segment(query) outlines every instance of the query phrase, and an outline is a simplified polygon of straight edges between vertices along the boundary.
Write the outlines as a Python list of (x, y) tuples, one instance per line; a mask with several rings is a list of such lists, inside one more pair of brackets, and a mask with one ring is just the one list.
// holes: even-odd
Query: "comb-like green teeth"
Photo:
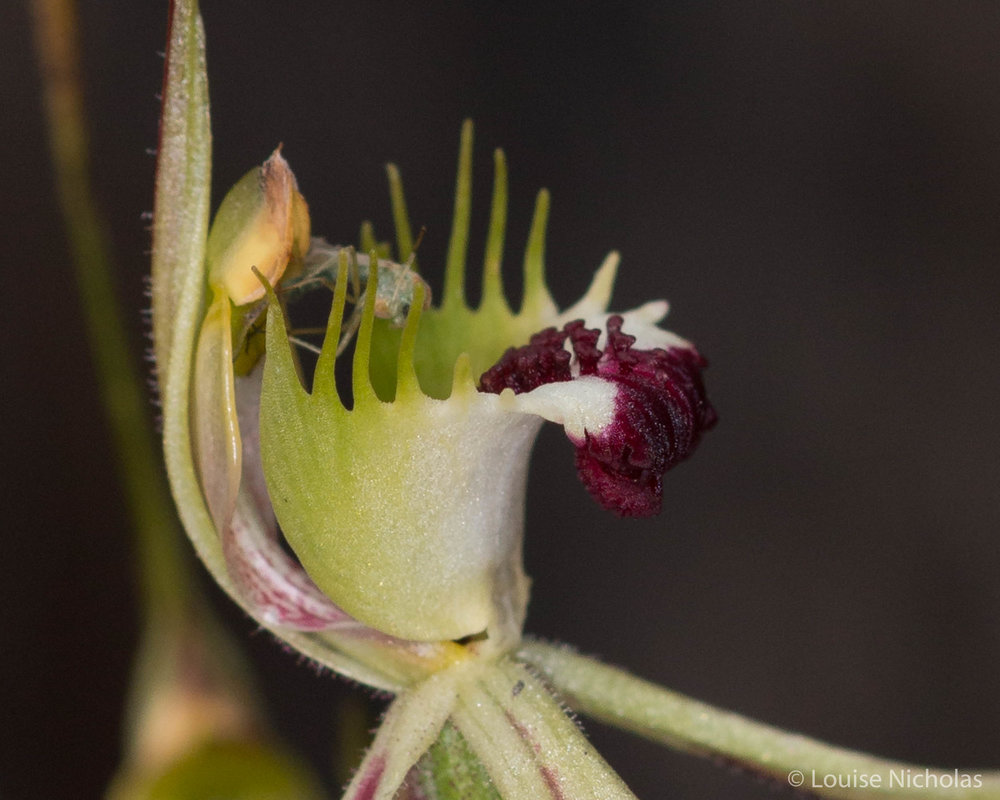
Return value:
[(545, 254), (546, 234), (550, 203), (550, 196), (548, 190), (542, 189), (537, 195), (533, 217), (524, 260), (524, 291), (520, 315), (538, 315), (555, 312), (555, 305), (547, 286), (545, 272)]
[(392, 260), (392, 249), (391, 244), (387, 241), (378, 241), (371, 221), (364, 221), (361, 226), (359, 234), (359, 252), (370, 253), (373, 249), (377, 251), (379, 259), (388, 260)]
[(414, 295), (401, 336), (397, 366), (397, 378), (396, 401), (407, 400), (422, 395), (414, 363), (414, 355), (417, 337), (424, 301), (424, 285), (417, 283), (414, 290)]
[(494, 153), (494, 182), (487, 242), (485, 251), (481, 307), (486, 308), (497, 306), (508, 308), (504, 294), (501, 270), (506, 225), (508, 197), (506, 161), (502, 150), (498, 149)]
[(466, 120), (462, 125), (456, 185), (453, 224), (446, 263), (445, 278), (442, 306), (448, 308), (465, 305), (464, 281), (471, 210), (473, 126), (471, 120)]
[[(398, 263), (405, 263), (413, 251), (413, 242), (410, 222), (407, 210), (401, 177), (396, 164), (389, 163), (386, 167), (389, 185), (391, 205), (395, 229), (398, 258)], [(410, 267), (416, 271), (416, 260)]]
[(321, 351), (316, 366), (313, 381), (313, 394), (319, 397), (339, 398), (336, 386), (335, 367), (342, 327), (348, 283), (349, 255), (347, 248), (343, 248), (339, 255), (337, 276), (333, 300)]
[(620, 258), (618, 251), (613, 251), (608, 254), (595, 274), (590, 286), (584, 296), (571, 308), (563, 312), (562, 317), (580, 316), (584, 317), (604, 313), (608, 307), (612, 294)]
[[(378, 400), (370, 375), (372, 336), (375, 316), (374, 311), (377, 291), (369, 290), (364, 293), (365, 300), (362, 312), (360, 328), (358, 332), (353, 362), (352, 385), (355, 408), (364, 403), (369, 403)], [(372, 250), (369, 255), (370, 260), (367, 287), (378, 287), (378, 253)]]
[(268, 361), (281, 362), (283, 367), (287, 367), (296, 374), (300, 387), (305, 394), (305, 389), (299, 376), (287, 326), (287, 320), (279, 299), (273, 287), (264, 280), (267, 305), (265, 333)]
[(367, 220), (362, 222), (359, 234), (359, 250), (362, 252), (369, 252), (374, 249), (378, 250), (378, 243), (375, 234), (373, 224)]
[(449, 400), (453, 401), (464, 397), (471, 398), (477, 394), (476, 385), (477, 377), (473, 371), (471, 360), (467, 353), (462, 353), (456, 360), (453, 375), (452, 391)]

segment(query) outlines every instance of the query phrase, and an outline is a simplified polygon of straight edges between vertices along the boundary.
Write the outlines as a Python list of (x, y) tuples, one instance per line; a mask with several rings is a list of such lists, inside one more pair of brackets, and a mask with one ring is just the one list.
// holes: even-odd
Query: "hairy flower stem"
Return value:
[[(924, 788), (907, 784), (907, 776), (924, 775), (926, 767), (877, 758), (776, 728), (709, 705), (641, 679), (624, 671), (581, 655), (568, 648), (531, 640), (522, 646), (517, 658), (541, 671), (572, 708), (608, 724), (689, 753), (716, 758), (758, 774), (771, 777), (784, 786), (795, 780), (794, 771), (801, 771), (806, 782), (800, 786), (811, 794), (845, 800), (869, 800), (875, 798), (967, 798), (971, 800), (997, 800), (1000, 796), (1000, 771), (962, 770), (981, 777), (981, 785), (969, 788), (941, 784)], [(810, 783), (813, 770), (817, 776), (881, 776), (879, 787), (815, 787)], [(950, 776), (951, 772), (932, 768), (929, 775)]]

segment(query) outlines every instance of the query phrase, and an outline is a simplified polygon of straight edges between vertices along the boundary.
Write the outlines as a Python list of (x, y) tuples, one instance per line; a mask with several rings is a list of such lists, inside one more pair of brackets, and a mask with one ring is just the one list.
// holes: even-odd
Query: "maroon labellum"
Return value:
[(480, 379), (480, 391), (498, 393), (508, 388), (520, 395), (546, 384), (573, 380), (581, 376), (592, 376), (611, 382), (615, 388), (615, 412), (610, 423), (599, 429), (587, 429), (582, 438), (567, 434), (576, 447), (576, 464), (579, 476), (590, 494), (605, 508), (625, 517), (648, 517), (660, 511), (663, 474), (692, 453), (703, 432), (716, 423), (716, 414), (706, 397), (700, 373), (707, 363), (693, 347), (635, 349), (635, 337), (622, 332), (623, 317), (614, 315), (606, 320), (607, 335), (603, 349), (598, 346), (602, 332), (577, 321), (566, 324), (561, 331), (552, 327), (534, 335), (526, 346), (511, 348)]

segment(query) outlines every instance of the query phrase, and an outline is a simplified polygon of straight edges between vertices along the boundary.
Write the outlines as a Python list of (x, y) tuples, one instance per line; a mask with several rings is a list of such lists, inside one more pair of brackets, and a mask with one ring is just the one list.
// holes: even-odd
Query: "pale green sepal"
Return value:
[(222, 530), (232, 516), (240, 481), (242, 458), (242, 447), (237, 417), (233, 365), (230, 300), (224, 292), (217, 290), (201, 328), (195, 359), (193, 409), (196, 456), (201, 483), (216, 529)]
[[(173, 16), (169, 27), (157, 163), (152, 234), (152, 282), (153, 338), (161, 395), (165, 405), (168, 391), (176, 398), (185, 390), (186, 380), (182, 375), (187, 370), (204, 291), (204, 252), (209, 220), (211, 155), (211, 142), (204, 32), (196, 0), (177, 0), (172, 5)], [(171, 361), (175, 350), (181, 353), (176, 364)]]
[(211, 145), (203, 28), (196, 1), (177, 0), (172, 7), (163, 92), (163, 109), (157, 164), (152, 253), (153, 336), (163, 414), (163, 437), (166, 466), (174, 499), (185, 528), (216, 580), (228, 583), (220, 542), (199, 485), (190, 435), (190, 388), (195, 340), (203, 317), (205, 285), (204, 260), (209, 211)]
[(225, 572), (221, 549), (201, 491), (194, 464), (189, 425), (189, 395), (194, 345), (202, 319), (205, 287), (204, 258), (209, 212), (211, 149), (203, 28), (196, 1), (178, 0), (173, 4), (163, 90), (163, 108), (157, 165), (152, 250), (152, 288), (154, 348), (163, 413), (163, 434), (166, 465), (174, 499), (185, 526), (194, 541), (212, 539), (218, 548), (214, 554), (201, 547), (198, 551), (217, 577)]
[(530, 746), (510, 724), (501, 706), (483, 692), (469, 692), (459, 703), (452, 716), (452, 721), (490, 776), (501, 797), (506, 798), (532, 798), (536, 800), (557, 800), (537, 766)]
[(390, 707), (378, 730), (375, 740), (341, 800), (392, 800), (410, 771), (437, 739), (457, 700), (457, 685), (468, 665), (457, 665), (429, 677), (424, 681), (399, 695)]
[(458, 705), (452, 719), (491, 777), (503, 798), (551, 798), (555, 800), (635, 800), (635, 796), (593, 747), (540, 681), (526, 667), (504, 659), (496, 667), (480, 672), (472, 685), (463, 687)]
[(163, 434), (166, 465), (174, 498), (186, 530), (215, 578), (228, 586), (221, 545), (201, 490), (195, 468), (189, 425), (189, 398), (194, 344), (203, 315), (203, 298), (205, 289), (204, 254), (208, 227), (211, 143), (204, 47), (204, 33), (196, 1), (178, 0), (173, 4), (165, 71), (163, 111), (158, 157), (153, 232), (153, 333), (163, 411)]
[(474, 682), (464, 686), (452, 720), (490, 776), (500, 795), (505, 798), (531, 798), (559, 800), (633, 800), (633, 795), (532, 675), (522, 668), (504, 662), (500, 667), (483, 671)]

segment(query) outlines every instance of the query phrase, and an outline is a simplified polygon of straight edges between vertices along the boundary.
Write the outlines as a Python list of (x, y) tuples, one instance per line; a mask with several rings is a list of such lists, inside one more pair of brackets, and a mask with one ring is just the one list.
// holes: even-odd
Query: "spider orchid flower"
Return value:
[[(598, 504), (622, 516), (646, 516), (660, 511), (662, 474), (690, 453), (715, 418), (699, 377), (704, 361), (690, 343), (656, 326), (668, 307), (659, 301), (616, 315), (606, 310), (619, 257), (608, 256), (582, 300), (559, 312), (544, 283), (543, 255), (548, 196), (540, 194), (525, 259), (525, 297), (520, 312), (510, 311), (499, 278), (506, 208), (506, 167), (498, 150), (482, 305), (469, 309), (463, 294), (464, 255), (469, 219), (471, 126), (464, 130), (451, 253), (441, 307), (428, 307), (424, 281), (409, 279), (399, 288), (380, 271), (401, 282), (409, 269), (372, 255), (353, 360), (351, 408), (342, 399), (334, 376), (348, 293), (359, 259), (349, 250), (309, 239), (308, 210), (279, 151), (243, 179), (223, 201), (208, 238), (209, 303), (195, 360), (194, 422), (201, 478), (233, 590), (254, 615), (273, 627), (317, 634), (341, 630), (439, 647), (444, 643), (474, 639), (481, 650), (503, 653), (519, 643), (529, 587), (520, 562), (528, 455), (543, 420), (561, 423), (576, 453), (576, 470)], [(311, 248), (338, 261), (332, 310), (308, 390), (289, 335), (280, 292), (308, 267)], [(279, 545), (278, 525), (295, 558)]]
[[(426, 284), (413, 272), (411, 237), (397, 172), (389, 170), (401, 265), (391, 262), (369, 234), (365, 256), (310, 238), (309, 210), (280, 151), (246, 176), (226, 196), (207, 235), (208, 117), (193, 111), (207, 96), (199, 19), (182, 3), (170, 46), (196, 54), (187, 60), (168, 57), (154, 244), (154, 343), (160, 371), (168, 472), (185, 527), (214, 578), (256, 620), (304, 655), (347, 676), (398, 694), (347, 797), (392, 797), (402, 787), (437, 796), (414, 783), (414, 767), (434, 743), (456, 733), (504, 797), (632, 796), (577, 730), (532, 671), (515, 659), (529, 592), (520, 558), (528, 455), (543, 420), (564, 426), (582, 482), (600, 505), (623, 516), (644, 516), (659, 511), (662, 474), (689, 454), (715, 418), (699, 378), (704, 362), (690, 343), (656, 326), (668, 307), (659, 301), (616, 315), (607, 309), (619, 257), (609, 255), (581, 301), (560, 312), (546, 287), (543, 264), (548, 194), (540, 192), (524, 261), (525, 299), (516, 313), (507, 305), (500, 274), (506, 213), (506, 165), (498, 150), (481, 303), (475, 310), (465, 300), (464, 275), (470, 216), (472, 128), (463, 127), (453, 227), (441, 304), (432, 307)], [(312, 377), (306, 378), (286, 326), (287, 301), (304, 287), (332, 282), (335, 296)], [(359, 318), (348, 403), (334, 377), (339, 353)], [(355, 312), (345, 327), (345, 307), (353, 284)]]
[[(481, 304), (471, 309), (464, 297), (465, 254), (470, 220), (472, 128), (463, 127), (453, 227), (442, 302), (432, 307), (426, 285), (413, 271), (409, 227), (397, 171), (389, 169), (401, 266), (372, 246), (367, 257), (311, 237), (308, 208), (280, 151), (242, 179), (224, 199), (213, 222), (206, 246), (207, 305), (194, 354), (191, 390), (191, 450), (210, 525), (194, 526), (193, 540), (218, 581), (257, 620), (301, 652), (350, 677), (400, 693), (348, 796), (391, 796), (442, 730), (457, 728), (500, 789), (510, 769), (522, 776), (508, 786), (509, 796), (558, 796), (576, 780), (606, 787), (620, 783), (527, 669), (510, 657), (521, 641), (529, 584), (521, 564), (525, 489), (530, 448), (544, 420), (561, 424), (574, 450), (579, 477), (598, 504), (621, 516), (646, 516), (660, 511), (662, 475), (689, 454), (715, 419), (699, 376), (705, 362), (690, 343), (656, 325), (668, 310), (661, 300), (615, 315), (607, 310), (619, 256), (608, 255), (582, 300), (560, 312), (546, 287), (543, 264), (548, 194), (540, 192), (524, 261), (524, 301), (516, 313), (507, 305), (500, 273), (507, 202), (505, 160), (498, 150)], [(289, 299), (309, 285), (333, 286), (331, 310), (311, 378), (306, 378), (287, 319)], [(497, 735), (511, 740), (503, 758), (539, 762), (543, 737), (565, 735), (579, 743), (579, 764), (544, 762), (527, 779), (523, 764), (496, 762)], [(359, 324), (352, 362), (350, 403), (342, 397), (335, 376), (351, 286), (364, 291), (353, 299)], [(480, 737), (483, 714), (494, 717), (493, 733)]]
[[(153, 335), (163, 413), (164, 456), (175, 500), (187, 533), (216, 581), (254, 618), (300, 653), (346, 676), (395, 694), (374, 741), (346, 791), (345, 800), (447, 800), (458, 797), (622, 800), (635, 797), (593, 749), (550, 691), (557, 686), (578, 710), (679, 749), (714, 755), (784, 781), (809, 763), (827, 775), (864, 773), (883, 777), (911, 767), (818, 742), (710, 707), (559, 647), (520, 639), (529, 586), (520, 563), (526, 464), (534, 436), (544, 419), (563, 425), (585, 487), (600, 505), (623, 516), (643, 516), (659, 510), (663, 473), (688, 455), (715, 418), (699, 377), (704, 362), (691, 344), (656, 326), (668, 308), (657, 301), (617, 315), (607, 311), (618, 256), (609, 256), (581, 301), (561, 312), (546, 289), (543, 262), (548, 195), (540, 192), (525, 257), (524, 299), (516, 314), (506, 302), (500, 273), (506, 213), (506, 166), (498, 151), (481, 304), (470, 309), (463, 292), (471, 191), (471, 125), (463, 129), (453, 227), (441, 304), (434, 306), (410, 259), (412, 244), (398, 173), (389, 171), (400, 266), (364, 227), (362, 255), (310, 237), (309, 211), (280, 152), (246, 176), (224, 199), (209, 232), (210, 142), (204, 36), (196, 0), (171, 3), (153, 233)], [(286, 308), (302, 290), (326, 282), (334, 286), (332, 308), (314, 370), (303, 370), (296, 353), (305, 343), (287, 329)], [(349, 400), (338, 391), (334, 372), (340, 351), (356, 330)], [(1000, 775), (981, 775), (983, 796), (1000, 796)], [(344, 323), (350, 285), (354, 312)]]

